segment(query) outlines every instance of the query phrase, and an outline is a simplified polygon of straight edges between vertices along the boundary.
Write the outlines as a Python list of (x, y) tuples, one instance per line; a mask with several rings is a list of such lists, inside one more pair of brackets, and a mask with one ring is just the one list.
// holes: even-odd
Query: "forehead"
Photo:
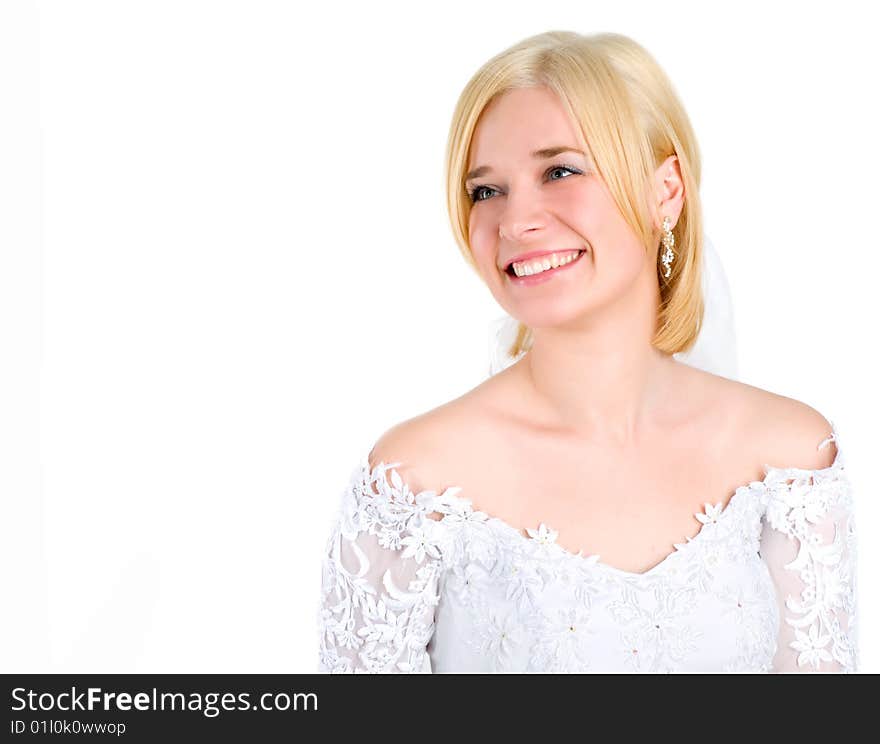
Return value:
[(490, 164), (506, 158), (527, 159), (532, 151), (542, 147), (560, 145), (577, 146), (581, 139), (564, 106), (555, 93), (547, 88), (539, 87), (509, 90), (494, 100), (484, 109), (479, 119), (472, 139), (468, 169), (478, 165)]

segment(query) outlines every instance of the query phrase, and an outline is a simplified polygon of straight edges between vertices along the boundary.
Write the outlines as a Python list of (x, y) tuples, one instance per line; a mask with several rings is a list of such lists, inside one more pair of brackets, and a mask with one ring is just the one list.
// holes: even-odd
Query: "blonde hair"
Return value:
[[(691, 349), (701, 329), (704, 309), (701, 282), (703, 242), (702, 211), (699, 196), (701, 161), (695, 135), (685, 110), (670, 81), (655, 59), (638, 43), (619, 33), (600, 33), (587, 36), (567, 31), (548, 31), (523, 40), (491, 58), (471, 78), (460, 95), (453, 114), (447, 146), (445, 168), (448, 212), (457, 244), (471, 268), (478, 270), (468, 241), (471, 201), (464, 187), (472, 137), (482, 111), (494, 99), (510, 89), (545, 86), (556, 93), (583, 138), (581, 142), (623, 216), (648, 251), (659, 257), (659, 239), (654, 231), (649, 202), (655, 171), (669, 155), (677, 155), (685, 192), (685, 202), (673, 231), (675, 256), (669, 278), (664, 277), (665, 268), (657, 267), (660, 296), (657, 328), (651, 344), (669, 354)], [(522, 323), (509, 353), (514, 357), (532, 346), (532, 330)]]

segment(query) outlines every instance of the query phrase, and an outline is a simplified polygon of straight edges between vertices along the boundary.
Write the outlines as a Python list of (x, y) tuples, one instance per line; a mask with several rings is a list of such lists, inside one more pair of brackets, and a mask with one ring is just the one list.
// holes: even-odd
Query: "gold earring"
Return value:
[(665, 272), (664, 276), (668, 278), (671, 272), (671, 264), (675, 257), (675, 254), (672, 249), (674, 245), (675, 241), (670, 225), (671, 221), (668, 216), (663, 219), (662, 229), (664, 233), (662, 243), (665, 250), (662, 255), (661, 260), (665, 268)]

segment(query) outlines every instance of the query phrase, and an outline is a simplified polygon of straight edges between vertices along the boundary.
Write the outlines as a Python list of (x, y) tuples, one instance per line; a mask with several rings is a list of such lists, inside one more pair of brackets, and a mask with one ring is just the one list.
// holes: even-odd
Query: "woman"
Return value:
[(447, 154), (448, 204), (455, 236), (464, 256), (506, 312), (520, 324), (508, 366), (459, 398), (390, 428), (354, 471), (326, 550), (320, 611), (320, 670), (336, 672), (765, 671), (856, 671), (855, 542), (852, 499), (833, 425), (809, 405), (683, 363), (672, 356), (693, 348), (703, 322), (700, 156), (690, 122), (667, 77), (644, 49), (623, 35), (549, 32), (524, 40), (487, 62), (467, 84), (454, 112)]

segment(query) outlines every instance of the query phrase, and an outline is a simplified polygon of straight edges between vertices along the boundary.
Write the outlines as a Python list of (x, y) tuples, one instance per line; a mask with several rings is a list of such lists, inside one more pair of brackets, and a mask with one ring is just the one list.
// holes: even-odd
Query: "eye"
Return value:
[[(496, 190), (488, 186), (481, 185), (476, 185), (467, 193), (472, 203), (488, 200), (487, 199), (479, 198), (485, 188), (489, 193)], [(582, 172), (576, 168), (566, 165), (556, 165), (545, 171), (545, 177), (557, 171), (567, 171), (573, 174), (581, 174)], [(564, 178), (550, 178), (551, 181), (564, 180)]]
[[(548, 170), (547, 173), (552, 173), (556, 171), (568, 171), (572, 173), (580, 173), (575, 169), (567, 166), (561, 165), (559, 166), (555, 166)], [(553, 180), (564, 180), (562, 179), (550, 179)]]

